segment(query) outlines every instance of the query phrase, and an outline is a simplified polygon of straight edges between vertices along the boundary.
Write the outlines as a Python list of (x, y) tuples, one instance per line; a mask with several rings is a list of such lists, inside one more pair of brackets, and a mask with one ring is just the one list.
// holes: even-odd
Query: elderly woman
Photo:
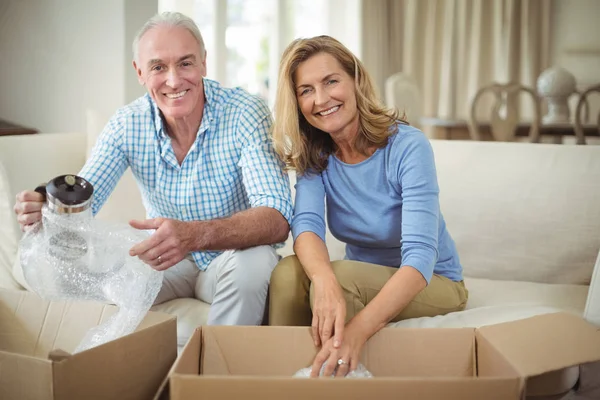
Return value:
[[(293, 41), (284, 52), (280, 66), (273, 136), (277, 151), (297, 176), (295, 210), (292, 226), (295, 256), (286, 257), (276, 267), (271, 277), (269, 317), (271, 325), (311, 325), (315, 344), (322, 347), (313, 364), (312, 374), (316, 377), (325, 362), (324, 375), (343, 376), (357, 367), (361, 350), (366, 341), (389, 322), (410, 318), (439, 315), (464, 309), (468, 298), (458, 254), (440, 211), (438, 187), (433, 153), (429, 142), (422, 132), (410, 126), (378, 101), (373, 84), (362, 63), (341, 43), (327, 35)], [(330, 261), (325, 241), (326, 217), (332, 234), (347, 245), (345, 260)]]

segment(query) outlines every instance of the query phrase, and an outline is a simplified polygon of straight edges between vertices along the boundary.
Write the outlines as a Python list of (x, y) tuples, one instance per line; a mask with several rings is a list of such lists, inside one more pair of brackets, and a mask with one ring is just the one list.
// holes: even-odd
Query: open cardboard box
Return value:
[(176, 334), (176, 320), (174, 316), (150, 311), (136, 331), (121, 338), (82, 352), (71, 355), (89, 329), (100, 324), (117, 311), (116, 307), (93, 302), (51, 302), (43, 300), (33, 293), (0, 289), (0, 399), (6, 400), (49, 399), (150, 399), (156, 392), (177, 356)]
[(292, 377), (299, 369), (309, 366), (317, 352), (311, 339), (309, 327), (244, 327), (206, 326), (197, 329), (174, 365), (157, 398), (166, 398), (169, 393), (171, 400), (212, 399), (336, 399), (481, 399), (522, 399), (525, 395), (527, 378), (579, 364), (600, 360), (600, 333), (597, 328), (577, 316), (565, 313), (556, 313), (480, 328), (418, 329), (386, 328), (374, 335), (364, 347), (361, 361), (375, 377), (371, 379), (309, 379)]

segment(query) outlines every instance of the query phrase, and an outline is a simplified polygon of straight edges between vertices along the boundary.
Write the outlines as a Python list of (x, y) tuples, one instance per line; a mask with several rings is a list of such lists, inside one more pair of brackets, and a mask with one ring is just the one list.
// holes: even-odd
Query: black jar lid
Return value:
[(93, 186), (85, 179), (75, 175), (63, 175), (55, 178), (46, 184), (46, 192), (51, 202), (57, 200), (64, 205), (71, 206), (80, 205), (89, 201), (93, 194)]

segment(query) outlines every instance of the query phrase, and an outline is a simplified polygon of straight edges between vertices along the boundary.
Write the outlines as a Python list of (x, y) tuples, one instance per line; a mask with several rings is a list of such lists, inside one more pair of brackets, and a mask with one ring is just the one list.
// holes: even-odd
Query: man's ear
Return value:
[(132, 63), (133, 67), (136, 72), (136, 76), (137, 74), (139, 84), (143, 86), (145, 85), (145, 82), (142, 76), (142, 72), (140, 68), (139, 69), (135, 61), (135, 60)]

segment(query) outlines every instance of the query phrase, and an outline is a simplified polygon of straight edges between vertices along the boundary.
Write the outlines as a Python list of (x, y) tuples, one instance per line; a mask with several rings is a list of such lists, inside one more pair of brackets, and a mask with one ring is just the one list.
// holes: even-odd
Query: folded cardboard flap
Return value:
[(481, 327), (477, 332), (477, 341), (483, 343), (488, 343), (497, 349), (509, 363), (513, 365), (517, 372), (524, 377), (531, 377), (572, 366), (600, 360), (600, 329), (580, 317), (569, 313), (560, 312), (549, 314), (541, 315), (525, 319)]
[(53, 364), (54, 391), (57, 398), (88, 398), (91, 393), (97, 394), (99, 398), (152, 398), (176, 357), (176, 316), (160, 314), (149, 314), (150, 319), (154, 320), (155, 324), (101, 345), (73, 355)]
[[(34, 294), (22, 291), (6, 290), (0, 290), (0, 350), (32, 356), (40, 355), (39, 346), (39, 342), (42, 336), (42, 332), (47, 319), (48, 309), (50, 303), (43, 300)], [(45, 356), (49, 350), (42, 354)]]
[[(73, 352), (90, 329), (105, 322), (119, 310), (116, 306), (90, 301), (48, 301), (31, 292), (8, 290), (0, 290), (0, 350), (37, 357), (46, 358), (51, 353), (58, 355), (54, 350), (61, 349), (68, 354)], [(151, 312), (147, 314), (135, 331), (139, 331), (170, 319), (169, 315)], [(65, 358), (63, 353), (60, 357)]]
[(168, 374), (164, 376), (158, 390), (152, 400), (169, 400), (170, 382), (170, 376), (174, 374), (183, 374), (191, 376), (195, 376), (201, 373), (200, 368), (201, 363), (200, 359), (201, 339), (202, 333), (201, 328), (197, 328), (189, 339), (184, 348), (184, 351), (177, 357), (177, 361), (171, 365)]
[(482, 377), (522, 377), (514, 366), (507, 360), (505, 356), (484, 337), (480, 335), (476, 335), (477, 371), (477, 376)]
[(116, 307), (93, 302), (77, 301), (45, 301), (33, 293), (0, 289), (0, 398), (49, 399), (95, 398), (100, 399), (147, 399), (152, 397), (177, 356), (176, 337), (176, 316), (153, 312), (148, 313), (136, 332), (76, 354), (71, 354), (89, 329), (105, 321), (116, 312)]
[(53, 400), (52, 393), (53, 384), (52, 381), (52, 362), (46, 359), (40, 359), (13, 353), (0, 351), (0, 399), (18, 399)]
[(87, 301), (49, 301), (41, 298), (32, 292), (5, 290), (0, 290), (0, 349), (25, 355), (45, 358), (53, 349), (60, 348), (72, 353), (89, 329), (100, 324), (116, 312), (116, 307), (95, 302)]
[(370, 372), (376, 377), (472, 377), (476, 375), (474, 328), (428, 329), (411, 328), (401, 329), (391, 328), (381, 330), (370, 339), (363, 348), (362, 361)]
[(239, 375), (258, 375), (291, 376), (300, 369), (310, 365), (317, 353), (310, 334), (310, 328), (250, 326), (205, 326), (201, 328), (202, 336), (201, 350), (202, 356), (202, 373), (206, 375), (222, 375), (226, 374)]

